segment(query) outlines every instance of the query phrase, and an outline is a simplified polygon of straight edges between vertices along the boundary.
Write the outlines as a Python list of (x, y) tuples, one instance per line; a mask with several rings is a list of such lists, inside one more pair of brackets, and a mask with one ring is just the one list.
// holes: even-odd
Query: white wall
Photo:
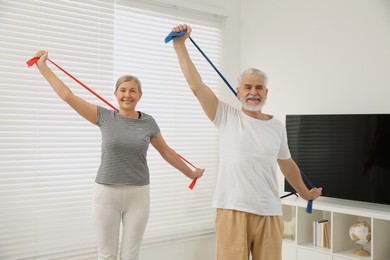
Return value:
[(255, 66), (263, 69), (270, 75), (270, 100), (268, 108), (279, 113), (347, 113), (390, 112), (390, 104), (387, 99), (390, 93), (390, 77), (388, 77), (390, 70), (390, 0), (346, 0), (342, 1), (334, 0), (321, 1), (317, 0), (274, 1), (270, 0), (244, 0), (242, 9), (241, 54), (241, 67)]
[[(253, 66), (264, 70), (269, 76), (269, 99), (264, 112), (272, 114), (284, 121), (287, 113), (390, 113), (390, 4), (389, 0), (329, 0), (325, 1), (313, 0), (278, 1), (270, 0), (243, 0), (241, 10), (242, 19), (241, 32), (241, 69)], [(284, 179), (280, 178), (282, 184)]]

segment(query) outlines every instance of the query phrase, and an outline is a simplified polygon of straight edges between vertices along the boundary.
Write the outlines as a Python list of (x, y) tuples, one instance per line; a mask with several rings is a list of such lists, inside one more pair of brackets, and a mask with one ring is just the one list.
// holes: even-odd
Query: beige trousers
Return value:
[(217, 246), (216, 250), (217, 260), (248, 260), (252, 253), (252, 260), (282, 260), (283, 220), (282, 216), (261, 216), (240, 211), (221, 209), (217, 209), (216, 226)]

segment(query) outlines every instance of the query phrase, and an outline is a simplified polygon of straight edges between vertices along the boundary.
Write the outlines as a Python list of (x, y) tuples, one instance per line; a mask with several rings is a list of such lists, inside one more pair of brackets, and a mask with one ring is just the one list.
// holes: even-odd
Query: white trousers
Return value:
[(116, 260), (118, 251), (120, 231), (121, 224), (122, 222), (122, 231), (120, 257), (121, 260), (139, 260), (139, 250), (149, 216), (150, 206), (150, 200), (149, 185), (142, 186), (120, 185), (108, 185), (96, 184), (95, 187), (92, 212), (96, 235), (98, 255), (98, 260)]

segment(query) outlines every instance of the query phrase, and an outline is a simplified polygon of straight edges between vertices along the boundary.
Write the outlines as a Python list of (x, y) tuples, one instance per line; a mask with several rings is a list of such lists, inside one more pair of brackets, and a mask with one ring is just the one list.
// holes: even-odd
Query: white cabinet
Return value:
[(293, 244), (289, 242), (285, 241), (283, 242), (282, 255), (282, 259), (297, 260), (297, 247)]
[[(283, 213), (285, 224), (285, 236), (283, 244), (283, 260), (386, 260), (390, 260), (390, 205), (384, 205), (361, 202), (337, 199), (321, 197), (314, 201), (312, 215), (305, 212), (307, 202), (299, 198), (288, 197), (282, 200), (283, 206)], [(371, 255), (366, 257), (354, 255), (354, 251), (360, 247), (351, 241), (349, 234), (349, 229), (353, 223), (364, 221), (370, 224), (371, 228), (371, 242), (366, 245), (364, 249), (369, 251)], [(330, 248), (326, 248), (313, 245), (313, 222), (318, 221), (326, 218), (330, 224)]]
[(307, 249), (305, 248), (298, 248), (298, 259), (301, 260), (332, 260), (332, 256), (328, 253), (324, 253)]
[(337, 256), (335, 256), (334, 255), (333, 260), (350, 260), (350, 258), (341, 257)]

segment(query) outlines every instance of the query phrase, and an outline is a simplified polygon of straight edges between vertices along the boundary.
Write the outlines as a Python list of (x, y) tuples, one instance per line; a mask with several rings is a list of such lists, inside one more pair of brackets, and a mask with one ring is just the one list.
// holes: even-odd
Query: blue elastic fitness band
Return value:
[[(189, 38), (194, 45), (198, 50), (204, 57), (218, 74), (226, 84), (235, 96), (237, 95), (236, 91), (234, 90), (225, 78), (219, 71), (206, 55), (195, 42), (190, 36)], [(167, 43), (173, 39), (173, 38), (182, 36), (187, 32), (183, 31), (179, 32), (174, 32), (172, 31), (167, 35), (165, 39), (165, 43)], [(299, 169), (301, 174), (303, 178), (310, 187), (310, 189), (314, 188), (314, 186), (308, 179), (303, 172)], [(312, 212), (312, 208), (313, 202), (312, 200), (308, 200), (306, 211), (309, 214), (313, 213)]]
[[(237, 94), (230, 84), (210, 60), (206, 55), (195, 42), (190, 36), (189, 38), (194, 45), (203, 56), (209, 63), (217, 73), (222, 79), (229, 88), (234, 94), (236, 96)], [(183, 31), (179, 32), (173, 32), (172, 30), (172, 32), (168, 34), (168, 35), (165, 39), (165, 43), (167, 43), (176, 37), (179, 37), (185, 34), (186, 32)]]

